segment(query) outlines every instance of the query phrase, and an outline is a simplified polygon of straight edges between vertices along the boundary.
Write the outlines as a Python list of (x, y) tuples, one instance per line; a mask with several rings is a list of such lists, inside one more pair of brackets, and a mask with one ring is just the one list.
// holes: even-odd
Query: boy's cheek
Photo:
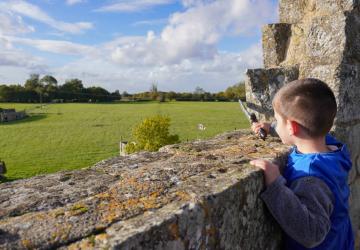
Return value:
[(276, 133), (280, 136), (281, 136), (281, 130), (280, 132), (277, 125), (275, 128)]

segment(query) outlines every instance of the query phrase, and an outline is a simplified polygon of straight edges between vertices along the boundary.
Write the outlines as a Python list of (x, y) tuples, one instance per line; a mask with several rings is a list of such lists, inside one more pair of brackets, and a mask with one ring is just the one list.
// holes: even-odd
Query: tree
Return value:
[(12, 91), (10, 87), (5, 85), (0, 85), (0, 102), (8, 102), (12, 101)]
[(193, 99), (197, 101), (201, 100), (202, 101), (204, 100), (204, 96), (205, 92), (204, 89), (198, 86), (195, 89), (194, 93), (193, 94)]
[(54, 76), (48, 75), (46, 75), (39, 81), (45, 85), (56, 86), (57, 86), (57, 82), (58, 83), (56, 79), (57, 78), (52, 77)]
[(178, 143), (179, 139), (178, 135), (169, 135), (170, 119), (168, 116), (157, 115), (152, 117), (146, 118), (133, 129), (132, 134), (135, 139), (135, 143), (129, 143), (125, 149), (127, 153), (132, 153), (137, 152), (142, 150), (151, 151), (157, 151), (161, 147), (170, 144)]
[(166, 98), (165, 93), (161, 92), (159, 92), (157, 99), (159, 102), (165, 102)]
[(30, 90), (35, 91), (36, 88), (40, 85), (39, 74), (31, 74), (29, 78), (29, 79), (26, 80), (25, 85), (24, 85), (26, 89)]
[(237, 101), (239, 99), (245, 99), (245, 86), (244, 82), (241, 82), (239, 83), (227, 88), (225, 91), (225, 97), (228, 99)]
[(151, 86), (150, 91), (150, 95), (152, 100), (156, 100), (158, 96), (158, 90), (156, 82), (155, 84), (154, 82)]
[(77, 99), (83, 93), (84, 87), (81, 80), (74, 78), (76, 79), (71, 79), (66, 81), (60, 88), (61, 95), (62, 95), (64, 99), (71, 100)]
[[(93, 100), (102, 102), (105, 101), (111, 101), (111, 97), (109, 92), (106, 90), (100, 87), (91, 87), (87, 88), (83, 91), (85, 92), (88, 99), (92, 99)], [(81, 99), (80, 97), (79, 99)]]
[(58, 89), (57, 82), (56, 78), (50, 75), (45, 75), (40, 81), (41, 85), (42, 83), (44, 87), (44, 95), (50, 99), (51, 101), (54, 97), (55, 98), (56, 93)]
[(81, 80), (74, 78), (76, 79), (71, 79), (66, 81), (62, 86), (62, 89), (65, 90), (75, 93), (83, 92), (81, 91), (85, 88), (84, 87)]
[(171, 92), (167, 92), (165, 95), (167, 100), (168, 99), (170, 101), (175, 100), (177, 96), (177, 93), (173, 91), (169, 91)]
[(39, 74), (31, 74), (29, 79), (26, 80), (25, 85), (25, 89), (36, 92), (38, 94), (39, 98), (39, 102), (42, 103), (42, 99), (45, 89), (43, 83), (42, 84), (39, 78)]
[(115, 90), (115, 91), (111, 93), (112, 100), (121, 100), (121, 95), (119, 90)]
[(201, 95), (205, 93), (204, 89), (198, 86), (195, 88), (194, 94), (199, 95)]

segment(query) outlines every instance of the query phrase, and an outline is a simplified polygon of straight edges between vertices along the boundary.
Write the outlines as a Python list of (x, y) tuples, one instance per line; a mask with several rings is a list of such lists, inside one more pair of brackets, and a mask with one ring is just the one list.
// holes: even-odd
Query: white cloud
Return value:
[(15, 14), (9, 11), (0, 11), (0, 35), (3, 34), (9, 34), (9, 35), (22, 33), (21, 34), (32, 32), (35, 31), (35, 28), (29, 25), (26, 25), (23, 21), (22, 17)]
[(74, 43), (66, 41), (48, 40), (40, 40), (23, 38), (15, 37), (0, 37), (0, 38), (5, 39), (10, 42), (20, 44), (31, 46), (36, 48), (39, 50), (54, 53), (69, 55), (94, 56), (93, 55), (97, 54), (97, 50), (93, 47)]
[(101, 7), (95, 11), (104, 12), (135, 12), (143, 10), (159, 5), (164, 5), (169, 4), (174, 2), (174, 0), (123, 0), (119, 0), (115, 2), (115, 3)]
[(147, 25), (149, 26), (163, 24), (167, 24), (165, 23), (169, 20), (165, 19), (155, 19), (153, 20), (144, 20), (135, 22), (131, 25), (136, 26), (140, 26)]
[(13, 48), (13, 47), (10, 43), (10, 41), (2, 37), (0, 37), (0, 66), (2, 67), (7, 66), (23, 68), (34, 70), (42, 71), (45, 67), (46, 68), (44, 60), (38, 57), (32, 55), (24, 51), (17, 49)]
[(179, 91), (192, 91), (199, 85), (208, 91), (214, 92), (223, 90), (227, 87), (238, 82), (243, 79), (243, 74), (247, 68), (259, 67), (262, 65), (261, 46), (257, 44), (239, 53), (219, 52), (212, 60), (186, 59), (179, 64), (159, 65), (143, 65), (139, 67), (135, 67), (127, 65), (115, 65), (105, 58), (99, 58), (95, 60), (90, 60), (82, 59), (52, 70), (56, 78), (61, 82), (70, 78), (81, 78), (86, 86), (98, 84), (110, 90), (118, 89), (122, 91), (135, 92), (147, 90), (153, 82), (158, 83), (159, 89), (166, 91), (174, 90)]
[(18, 14), (44, 23), (60, 31), (76, 34), (81, 33), (86, 30), (93, 28), (93, 24), (89, 22), (84, 22), (70, 23), (56, 20), (51, 17), (43, 11), (38, 7), (34, 5), (21, 0), (15, 0), (11, 1), (7, 1), (0, 4), (1, 13), (5, 11)]
[[(274, 6), (270, 5), (269, 1), (255, 0), (223, 0), (219, 1), (204, 1), (188, 9), (184, 12), (179, 12), (172, 15), (169, 20), (168, 24), (158, 36), (152, 32), (148, 32), (147, 36), (125, 44), (113, 44), (114, 48), (110, 51), (112, 60), (120, 65), (152, 65), (156, 64), (160, 65), (179, 64), (182, 60), (189, 59), (211, 60), (219, 53), (217, 47), (219, 43), (224, 36), (228, 36), (251, 33), (254, 30), (260, 30), (261, 25), (272, 19)], [(189, 0), (187, 4), (191, 4)], [(257, 11), (253, 11), (256, 7)]]
[(66, 4), (69, 5), (73, 5), (85, 2), (85, 0), (66, 0)]
[(182, 3), (184, 7), (190, 7), (206, 4), (214, 1), (216, 0), (181, 0)]
[(44, 61), (41, 58), (35, 57), (22, 51), (8, 50), (4, 50), (0, 51), (0, 66), (15, 66), (29, 68), (34, 69), (38, 69), (41, 67), (45, 67)]

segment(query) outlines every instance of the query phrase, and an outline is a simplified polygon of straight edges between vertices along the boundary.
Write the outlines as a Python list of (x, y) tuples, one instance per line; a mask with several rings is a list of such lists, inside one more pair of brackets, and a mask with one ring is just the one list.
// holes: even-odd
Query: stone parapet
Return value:
[(249, 165), (249, 160), (260, 157), (272, 159), (276, 158), (280, 165), (284, 165), (280, 155), (288, 150), (277, 139), (269, 137), (265, 142), (246, 131), (236, 131), (221, 135), (210, 140), (168, 146), (155, 153), (143, 153), (110, 159), (99, 163), (88, 169), (64, 172), (1, 184), (0, 189), (0, 249), (106, 249), (110, 248), (135, 249), (278, 249), (281, 243), (281, 234), (275, 222), (268, 213), (258, 195), (263, 189), (263, 176), (261, 171)]

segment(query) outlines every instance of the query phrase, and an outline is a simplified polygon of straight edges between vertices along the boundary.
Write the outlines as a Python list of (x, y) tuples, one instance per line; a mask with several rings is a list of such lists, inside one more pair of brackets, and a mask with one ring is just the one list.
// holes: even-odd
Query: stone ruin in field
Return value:
[[(258, 195), (264, 189), (262, 172), (248, 165), (249, 160), (260, 157), (275, 158), (281, 163), (287, 148), (281, 144), (277, 138), (269, 138), (265, 141), (260, 140), (248, 131), (237, 131), (221, 135), (209, 140), (167, 146), (155, 153), (142, 153), (106, 160), (86, 169), (39, 176), (0, 185), (0, 249), (206, 249), (279, 249), (281, 242), (280, 230), (265, 208)], [(359, 233), (360, 221), (360, 98), (360, 24), (359, 1), (341, 0), (280, 0), (280, 23), (265, 26), (263, 31), (264, 69), (248, 70), (246, 84), (248, 106), (262, 118), (272, 119), (271, 100), (276, 90), (288, 81), (304, 77), (316, 77), (330, 84), (336, 95), (339, 106), (338, 115), (334, 129), (335, 134), (350, 146), (354, 166), (350, 177), (351, 195), (351, 211), (354, 228)]]

